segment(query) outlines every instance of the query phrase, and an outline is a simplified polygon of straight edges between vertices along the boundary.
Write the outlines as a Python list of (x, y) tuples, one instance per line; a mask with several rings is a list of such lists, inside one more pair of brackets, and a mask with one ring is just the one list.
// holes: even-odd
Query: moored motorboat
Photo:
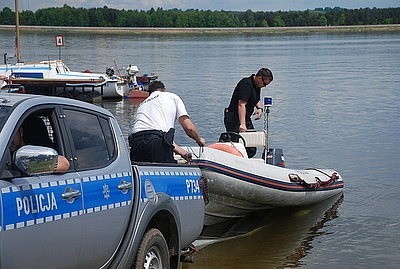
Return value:
[(0, 74), (5, 77), (4, 81), (8, 86), (17, 84), (23, 86), (26, 93), (36, 93), (54, 95), (58, 95), (66, 91), (76, 90), (83, 92), (96, 92), (104, 98), (122, 98), (125, 90), (128, 86), (128, 82), (124, 79), (109, 72), (104, 74), (88, 72), (89, 71), (81, 72), (71, 71), (62, 60), (54, 60), (52, 61), (42, 61), (38, 63), (27, 63), (5, 64), (0, 66)]
[(266, 162), (264, 158), (247, 158), (245, 146), (253, 147), (264, 140), (265, 132), (250, 133), (241, 133), (240, 138), (237, 142), (223, 140), (200, 149), (191, 149), (195, 158), (192, 162), (200, 167), (205, 180), (208, 198), (209, 202), (206, 207), (205, 225), (210, 225), (230, 219), (243, 217), (254, 211), (272, 208), (294, 206), (301, 206), (318, 203), (343, 191), (344, 184), (341, 176), (336, 170), (312, 168), (302, 170), (283, 167), (284, 160), (279, 150), (270, 150)]
[(127, 74), (124, 78), (128, 80), (128, 88), (125, 88), (123, 95), (124, 98), (131, 99), (135, 103), (140, 103), (149, 96), (148, 87), (150, 83), (158, 78), (158, 76), (154, 74), (148, 74), (138, 75), (139, 71), (138, 67), (134, 65), (129, 65), (126, 69)]

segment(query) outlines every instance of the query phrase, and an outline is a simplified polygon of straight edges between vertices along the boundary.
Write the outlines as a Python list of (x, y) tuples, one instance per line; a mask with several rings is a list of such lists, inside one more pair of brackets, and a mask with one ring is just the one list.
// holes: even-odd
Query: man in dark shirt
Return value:
[[(260, 100), (260, 96), (261, 88), (270, 84), (273, 80), (272, 72), (267, 68), (261, 68), (256, 74), (252, 74), (250, 77), (246, 77), (240, 80), (233, 92), (231, 100), (228, 108), (225, 108), (224, 117), (224, 122), (227, 132), (245, 132), (249, 129), (255, 129), (251, 120), (251, 116), (254, 115), (256, 120), (261, 118), (263, 110)], [(253, 148), (248, 148), (247, 150), (249, 157), (253, 157), (257, 151)]]

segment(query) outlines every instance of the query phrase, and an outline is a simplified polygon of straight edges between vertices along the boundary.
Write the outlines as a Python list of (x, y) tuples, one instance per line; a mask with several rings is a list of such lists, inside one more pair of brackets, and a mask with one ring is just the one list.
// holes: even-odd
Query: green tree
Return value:
[(1, 12), (0, 10), (0, 24), (8, 25), (15, 24), (15, 13), (9, 7), (5, 7)]
[(276, 16), (274, 19), (274, 23), (273, 26), (276, 27), (285, 27), (286, 25), (282, 18), (280, 16)]
[(322, 26), (326, 26), (328, 24), (327, 17), (326, 19), (325, 15), (321, 15), (318, 19), (318, 25)]
[(337, 20), (336, 26), (337, 25), (342, 26), (340, 25), (345, 25), (346, 18), (344, 13), (342, 12), (341, 12)]
[(5, 25), (10, 25), (15, 24), (15, 14), (10, 8), (6, 7), (5, 6), (1, 12), (0, 10), (0, 24)]
[(35, 25), (36, 23), (37, 22), (35, 13), (31, 11), (27, 10), (21, 12), (20, 20), (20, 24), (23, 25)]
[(250, 9), (246, 10), (246, 11), (244, 15), (244, 20), (246, 24), (246, 27), (254, 27), (256, 23), (255, 22), (254, 14), (251, 9)]
[(269, 27), (267, 20), (263, 20), (261, 24), (263, 28), (264, 27)]

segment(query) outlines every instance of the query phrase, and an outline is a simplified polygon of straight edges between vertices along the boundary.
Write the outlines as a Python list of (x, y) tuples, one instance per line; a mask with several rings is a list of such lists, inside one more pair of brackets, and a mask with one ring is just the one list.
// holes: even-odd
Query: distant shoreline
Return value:
[[(400, 31), (400, 24), (393, 24), (389, 25), (367, 25), (345, 26), (320, 26), (298, 27), (257, 27), (235, 28), (160, 28), (138, 27), (134, 28), (130, 27), (77, 27), (55, 26), (20, 26), (21, 31), (54, 32), (82, 32), (87, 33), (89, 32), (107, 34), (240, 34), (244, 33), (249, 34), (275, 34), (298, 33), (327, 33), (332, 32), (337, 33), (344, 32), (395, 32)], [(0, 25), (0, 30), (14, 30), (15, 26), (11, 25)]]

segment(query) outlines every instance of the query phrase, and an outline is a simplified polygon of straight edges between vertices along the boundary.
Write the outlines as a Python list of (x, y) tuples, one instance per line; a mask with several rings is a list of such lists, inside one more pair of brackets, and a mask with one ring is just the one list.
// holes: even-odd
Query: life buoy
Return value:
[(207, 147), (215, 149), (229, 153), (235, 155), (235, 156), (244, 157), (242, 153), (234, 146), (230, 144), (222, 143), (214, 143), (207, 146)]

